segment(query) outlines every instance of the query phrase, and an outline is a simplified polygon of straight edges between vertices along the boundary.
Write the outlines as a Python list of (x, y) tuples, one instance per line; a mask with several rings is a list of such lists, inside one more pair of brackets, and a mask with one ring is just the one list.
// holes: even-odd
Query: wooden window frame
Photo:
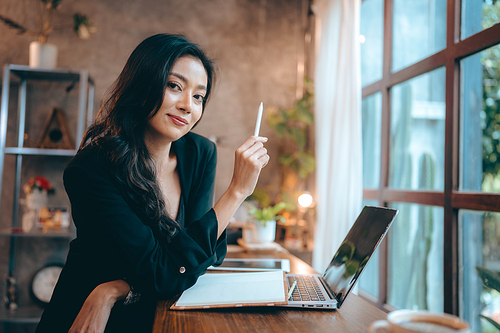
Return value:
[[(443, 265), (444, 291), (444, 312), (459, 315), (459, 273), (458, 211), (462, 209), (482, 211), (500, 212), (500, 193), (488, 193), (459, 191), (459, 168), (460, 72), (460, 61), (464, 58), (500, 43), (500, 23), (460, 41), (461, 15), (461, 0), (447, 0), (446, 48), (418, 62), (393, 73), (391, 69), (392, 60), (393, 0), (384, 0), (383, 53), (383, 75), (381, 80), (363, 87), (362, 94), (363, 99), (379, 91), (382, 95), (382, 113), (380, 179), (379, 189), (364, 189), (363, 198), (367, 200), (376, 200), (383, 206), (393, 202), (438, 206), (444, 208), (444, 261)], [(444, 171), (444, 191), (419, 191), (388, 188), (390, 119), (390, 89), (396, 85), (440, 67), (446, 67), (445, 96), (446, 105)], [(383, 241), (380, 248), (379, 281), (379, 295), (378, 300), (361, 291), (360, 294), (373, 304), (386, 311), (395, 310), (387, 303), (387, 261), (388, 255), (387, 242)]]

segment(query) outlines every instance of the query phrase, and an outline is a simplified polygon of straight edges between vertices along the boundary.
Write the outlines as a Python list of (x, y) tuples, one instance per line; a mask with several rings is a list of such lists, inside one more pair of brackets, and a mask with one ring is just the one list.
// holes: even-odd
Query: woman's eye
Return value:
[(195, 95), (194, 98), (199, 102), (203, 102), (204, 98), (204, 96), (200, 95)]
[(180, 89), (179, 85), (173, 82), (168, 82), (167, 86), (171, 89), (176, 90), (180, 90)]

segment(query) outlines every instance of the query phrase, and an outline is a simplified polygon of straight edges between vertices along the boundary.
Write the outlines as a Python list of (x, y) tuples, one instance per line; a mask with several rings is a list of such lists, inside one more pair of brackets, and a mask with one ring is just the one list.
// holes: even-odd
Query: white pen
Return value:
[(287, 299), (290, 299), (292, 296), (295, 289), (297, 285), (297, 281), (295, 280), (289, 290)]
[(259, 108), (256, 124), (254, 134), (255, 137), (259, 136), (260, 129), (262, 117), (263, 115), (263, 104), (261, 101)]

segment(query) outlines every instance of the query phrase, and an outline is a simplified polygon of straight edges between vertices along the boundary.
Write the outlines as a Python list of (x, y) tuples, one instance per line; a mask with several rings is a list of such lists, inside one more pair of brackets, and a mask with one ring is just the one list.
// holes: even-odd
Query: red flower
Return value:
[[(39, 176), (35, 176), (34, 178), (34, 182), (36, 186), (42, 189), (49, 190), (52, 188), (52, 187), (49, 181), (44, 177)], [(31, 179), (30, 182), (31, 184)]]
[(47, 179), (47, 178), (40, 176), (37, 176), (30, 178), (28, 187), (26, 184), (24, 189), (26, 193), (30, 193), (32, 190), (36, 189), (41, 190), (39, 191), (45, 190), (50, 194), (54, 193), (55, 191), (52, 187), (50, 183)]

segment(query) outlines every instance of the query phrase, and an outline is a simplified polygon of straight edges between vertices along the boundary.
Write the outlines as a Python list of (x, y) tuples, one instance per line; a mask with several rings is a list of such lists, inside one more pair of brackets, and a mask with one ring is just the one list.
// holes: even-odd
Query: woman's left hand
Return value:
[(219, 200), (214, 207), (218, 222), (218, 237), (222, 234), (230, 220), (245, 198), (252, 194), (256, 185), (261, 171), (268, 163), (270, 158), (263, 144), (267, 142), (267, 138), (251, 136), (235, 151), (235, 161), (233, 177), (229, 187)]
[(104, 332), (112, 309), (116, 301), (125, 297), (130, 289), (128, 283), (122, 280), (116, 280), (98, 285), (87, 298), (79, 313), (69, 331), (69, 333), (99, 333)]
[(253, 193), (262, 168), (268, 164), (270, 156), (267, 154), (267, 150), (263, 145), (268, 139), (264, 137), (259, 137), (251, 136), (235, 151), (235, 161), (233, 177), (229, 188), (241, 194), (245, 198)]

